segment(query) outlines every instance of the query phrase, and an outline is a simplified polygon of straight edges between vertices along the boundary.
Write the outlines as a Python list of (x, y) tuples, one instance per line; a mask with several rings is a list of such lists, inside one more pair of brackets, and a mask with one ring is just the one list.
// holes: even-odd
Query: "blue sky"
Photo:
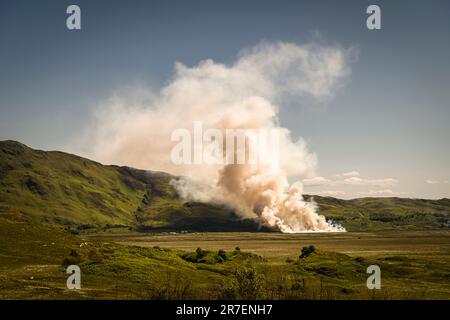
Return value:
[[(435, 198), (450, 197), (450, 153), (448, 141), (450, 137), (450, 3), (446, 1), (359, 1), (233, 1), (56, 1), (1, 1), (0, 9), (0, 139), (15, 139), (35, 148), (68, 150), (67, 146), (77, 140), (92, 118), (92, 109), (115, 92), (134, 86), (162, 87), (171, 78), (175, 60), (192, 67), (205, 58), (224, 63), (232, 62), (239, 51), (264, 41), (283, 41), (299, 44), (314, 41), (356, 49), (359, 55), (350, 64), (351, 74), (334, 98), (313, 105), (287, 100), (280, 112), (281, 124), (308, 141), (309, 149), (318, 155), (317, 179), (305, 183), (306, 192), (328, 194), (346, 198), (372, 195)], [(82, 31), (68, 31), (65, 26), (66, 6), (77, 3), (82, 9)], [(365, 10), (369, 4), (378, 4), (382, 11), (382, 30), (370, 31), (365, 26)]]

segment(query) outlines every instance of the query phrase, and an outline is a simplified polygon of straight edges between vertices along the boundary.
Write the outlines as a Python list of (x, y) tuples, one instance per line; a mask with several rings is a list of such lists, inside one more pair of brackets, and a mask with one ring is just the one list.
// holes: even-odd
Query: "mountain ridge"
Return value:
[[(60, 225), (77, 230), (120, 227), (141, 231), (271, 231), (262, 227), (254, 220), (241, 220), (233, 210), (218, 204), (187, 201), (180, 198), (170, 183), (176, 176), (164, 172), (136, 169), (125, 166), (107, 165), (72, 154), (59, 151), (48, 151), (36, 150), (13, 140), (0, 141), (0, 214), (20, 214), (37, 221)], [(450, 228), (450, 199), (444, 198), (439, 200), (398, 198), (359, 198), (347, 200), (313, 195), (305, 195), (305, 199), (313, 199), (318, 205), (319, 213), (353, 231), (404, 228)]]
[(106, 165), (75, 155), (58, 151), (49, 151), (35, 150), (19, 142), (8, 140), (0, 142), (0, 213), (19, 213), (35, 220), (83, 229), (106, 227), (128, 227), (137, 230), (177, 230), (188, 229), (202, 231), (221, 231), (231, 228), (244, 231), (258, 230), (257, 222), (240, 220), (233, 211), (218, 205), (184, 201), (180, 199), (169, 182), (178, 177), (162, 172), (136, 169), (124, 166)]

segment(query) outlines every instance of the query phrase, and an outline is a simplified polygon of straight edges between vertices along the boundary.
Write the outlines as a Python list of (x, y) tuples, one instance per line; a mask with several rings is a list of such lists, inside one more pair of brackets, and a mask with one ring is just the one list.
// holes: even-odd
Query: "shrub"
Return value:
[(218, 251), (218, 256), (224, 260), (222, 261), (227, 261), (228, 259), (228, 257), (225, 251), (221, 249), (221, 250)]
[(181, 257), (183, 259), (186, 261), (196, 263), (198, 262), (197, 255), (198, 254), (192, 253), (184, 253), (186, 254), (182, 254)]
[(196, 250), (197, 259), (199, 260), (206, 256), (207, 252), (203, 250), (202, 250), (199, 246)]
[(196, 252), (190, 253), (184, 253), (179, 256), (186, 261), (196, 263), (201, 263), (210, 264), (221, 263), (227, 260), (228, 260), (228, 256), (224, 250), (219, 250), (217, 253), (204, 250), (200, 249), (202, 248), (197, 248)]
[(262, 297), (263, 289), (264, 278), (260, 275), (257, 272), (252, 266), (248, 268), (244, 268), (239, 270), (236, 270), (235, 274), (236, 282), (236, 292), (238, 297), (245, 300), (252, 299), (257, 299)]
[(315, 252), (315, 247), (312, 245), (305, 247), (302, 248), (301, 253), (299, 257), (301, 259), (305, 258), (314, 252)]

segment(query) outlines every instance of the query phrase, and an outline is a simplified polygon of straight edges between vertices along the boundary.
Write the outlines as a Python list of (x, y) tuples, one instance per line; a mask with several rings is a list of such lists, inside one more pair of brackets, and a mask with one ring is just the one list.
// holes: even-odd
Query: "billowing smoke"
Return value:
[[(295, 139), (287, 128), (280, 127), (278, 117), (279, 105), (286, 96), (313, 99), (329, 98), (335, 93), (340, 81), (348, 74), (347, 57), (349, 52), (338, 47), (310, 44), (301, 46), (289, 43), (266, 43), (240, 53), (235, 62), (227, 65), (205, 59), (192, 68), (176, 62), (174, 76), (170, 82), (160, 90), (141, 89), (127, 95), (113, 97), (98, 109), (94, 125), (88, 134), (89, 145), (93, 148), (86, 153), (99, 161), (167, 172), (184, 177), (173, 182), (180, 195), (188, 199), (221, 202), (235, 209), (242, 217), (258, 219), (262, 225), (270, 226), (289, 233), (313, 231), (345, 231), (342, 227), (334, 225), (316, 213), (315, 204), (302, 198), (302, 186), (298, 181), (289, 187), (288, 177), (306, 178), (313, 176), (316, 163), (316, 155), (309, 152), (305, 143), (301, 138)], [(178, 142), (173, 140), (173, 132), (179, 128), (195, 135), (194, 123), (201, 121), (204, 133), (210, 128), (225, 134), (227, 129), (278, 130), (277, 168), (268, 163), (248, 164), (227, 164), (222, 161), (224, 156), (220, 151), (213, 154), (219, 160), (214, 164), (193, 161), (189, 163), (175, 163), (171, 157), (174, 147)], [(203, 147), (218, 141), (203, 137)], [(195, 153), (196, 147), (191, 144), (187, 147)], [(225, 149), (224, 140), (218, 146)]]

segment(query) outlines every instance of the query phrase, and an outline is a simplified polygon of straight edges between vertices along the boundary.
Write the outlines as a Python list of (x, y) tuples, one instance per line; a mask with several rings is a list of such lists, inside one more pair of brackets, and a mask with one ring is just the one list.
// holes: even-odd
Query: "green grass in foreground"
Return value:
[[(272, 233), (198, 234), (135, 237), (135, 245), (121, 245), (119, 241), (132, 241), (133, 237), (118, 234), (107, 238), (84, 238), (70, 234), (59, 228), (51, 227), (17, 216), (0, 219), (0, 298), (5, 299), (219, 299), (396, 299), (450, 299), (450, 264), (448, 252), (450, 245), (450, 235), (440, 230), (438, 234), (429, 233), (425, 236), (419, 232), (397, 235), (403, 244), (395, 243), (396, 252), (385, 240), (386, 234), (306, 235), (292, 236)], [(78, 264), (82, 271), (82, 290), (76, 291), (66, 289), (65, 264)], [(379, 264), (382, 271), (382, 290), (372, 292), (366, 288), (366, 267), (371, 264)], [(419, 247), (412, 240), (415, 236), (441, 249), (424, 255), (412, 253)], [(348, 254), (334, 252), (326, 241), (334, 237), (336, 242), (346, 240), (342, 245), (347, 247)], [(374, 254), (370, 252), (353, 254), (360, 241), (362, 245), (376, 245), (380, 250)], [(311, 244), (315, 245), (315, 251), (299, 259), (301, 248)], [(246, 249), (250, 243), (260, 243), (261, 248), (255, 248), (256, 254)], [(182, 251), (175, 246), (188, 243), (193, 247)], [(236, 248), (236, 243), (242, 243), (241, 248)], [(222, 238), (222, 241), (214, 241), (215, 237)]]

